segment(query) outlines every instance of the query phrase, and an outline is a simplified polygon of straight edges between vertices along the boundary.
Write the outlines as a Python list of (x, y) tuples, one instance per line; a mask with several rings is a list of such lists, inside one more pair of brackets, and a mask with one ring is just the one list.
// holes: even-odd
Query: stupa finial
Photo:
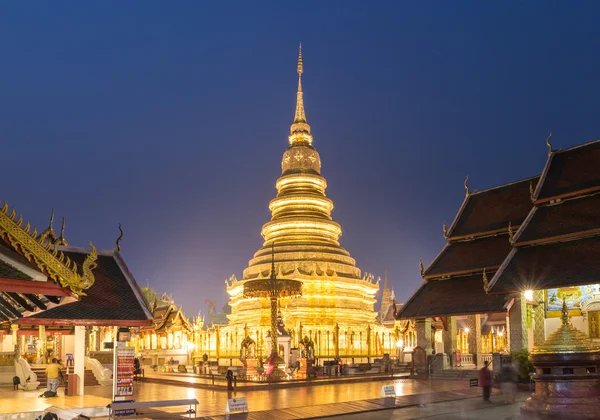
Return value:
[(294, 121), (290, 128), (290, 132), (289, 141), (292, 145), (300, 143), (308, 144), (312, 144), (312, 137), (310, 133), (310, 126), (307, 122), (303, 100), (302, 81), (303, 67), (302, 46), (300, 43), (297, 67), (298, 81), (298, 85), (296, 107)]
[(567, 300), (567, 296), (563, 296), (563, 301), (561, 313), (561, 317), (562, 325), (568, 326), (570, 324), (569, 320), (567, 304), (566, 302)]

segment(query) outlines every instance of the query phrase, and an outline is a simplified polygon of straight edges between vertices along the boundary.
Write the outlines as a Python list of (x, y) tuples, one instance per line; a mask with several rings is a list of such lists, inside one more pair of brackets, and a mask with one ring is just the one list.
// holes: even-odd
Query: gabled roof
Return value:
[(600, 140), (596, 140), (589, 143), (577, 146), (567, 149), (553, 152), (549, 158), (542, 174), (542, 180), (535, 192), (535, 203), (549, 201), (556, 198), (562, 198), (571, 196), (585, 192), (600, 191)]
[(15, 210), (9, 211), (9, 204), (5, 200), (0, 211), (0, 237), (12, 250), (12, 254), (20, 254), (19, 259), (25, 264), (30, 264), (53, 280), (68, 288), (78, 295), (84, 295), (86, 289), (94, 283), (93, 269), (95, 269), (96, 249), (90, 242), (91, 250), (88, 256), (79, 262), (79, 267), (50, 242), (45, 235), (38, 235), (37, 228), (32, 231), (29, 222), (23, 227), (23, 217), (17, 214)]
[[(81, 296), (78, 301), (57, 307), (49, 309), (44, 312), (20, 319), (17, 324), (42, 325), (60, 325), (127, 326), (132, 327), (150, 325), (152, 321), (152, 315), (146, 304), (140, 289), (119, 253), (111, 251), (98, 252), (97, 267), (94, 271), (96, 279), (95, 283), (86, 291), (86, 296)], [(88, 250), (70, 247), (65, 247), (61, 250), (73, 261), (81, 265), (86, 258)]]
[(442, 251), (431, 264), (423, 274), (423, 278), (436, 278), (457, 275), (463, 275), (475, 272), (482, 272), (484, 268), (490, 270), (495, 270), (501, 265), (511, 249), (508, 233), (500, 234), (469, 240), (459, 241), (447, 243)]
[(583, 285), (596, 283), (600, 282), (600, 235), (574, 240), (518, 248), (514, 248), (499, 270), (491, 280), (489, 286), (490, 292), (499, 293), (515, 292), (526, 290), (535, 290), (576, 285)]
[(469, 193), (465, 198), (461, 207), (447, 233), (447, 237), (451, 240), (466, 237), (492, 233), (505, 230), (510, 222), (513, 227), (521, 224), (528, 214), (532, 207), (531, 192), (536, 186), (540, 176), (536, 176), (482, 191)]
[(521, 246), (534, 243), (540, 243), (560, 238), (565, 239), (573, 235), (584, 236), (588, 234), (600, 233), (600, 192), (586, 197), (563, 200), (556, 204), (548, 205), (543, 205), (534, 209), (530, 218), (515, 238), (515, 246)]
[(508, 301), (505, 295), (493, 295), (485, 293), (482, 274), (436, 280), (431, 280), (424, 282), (410, 299), (402, 307), (397, 314), (396, 319), (418, 318), (497, 312), (506, 312), (508, 308)]

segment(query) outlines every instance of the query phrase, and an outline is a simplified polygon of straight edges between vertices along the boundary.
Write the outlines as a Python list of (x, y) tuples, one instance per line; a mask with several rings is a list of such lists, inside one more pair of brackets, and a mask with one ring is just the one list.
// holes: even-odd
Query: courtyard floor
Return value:
[[(134, 400), (142, 401), (187, 399), (196, 398), (199, 402), (197, 416), (203, 417), (224, 415), (228, 397), (246, 397), (251, 412), (296, 408), (302, 408), (331, 405), (342, 403), (376, 399), (380, 398), (382, 386), (391, 384), (395, 386), (397, 396), (422, 395), (447, 391), (459, 391), (457, 395), (467, 396), (476, 389), (469, 390), (466, 381), (422, 381), (407, 379), (396, 379), (396, 380), (350, 383), (339, 383), (281, 389), (259, 390), (237, 392), (232, 395), (220, 390), (211, 390), (174, 385), (145, 382), (136, 383)], [(60, 388), (58, 397), (47, 399), (37, 397), (44, 390), (30, 391), (15, 391), (6, 388), (0, 389), (0, 414), (31, 412), (40, 412), (52, 406), (64, 409), (103, 407), (110, 403), (111, 387), (86, 387), (86, 396), (64, 396), (64, 389)]]

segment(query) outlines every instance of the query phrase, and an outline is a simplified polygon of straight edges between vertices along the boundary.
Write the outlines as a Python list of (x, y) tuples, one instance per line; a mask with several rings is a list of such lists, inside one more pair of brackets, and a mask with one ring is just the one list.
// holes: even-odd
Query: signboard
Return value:
[(381, 396), (384, 397), (396, 397), (394, 385), (384, 385), (382, 388)]
[(130, 398), (125, 398), (133, 396), (134, 372), (134, 367), (135, 349), (132, 347), (118, 347), (115, 349), (116, 355), (116, 371), (114, 401), (121, 401)]
[(477, 387), (478, 385), (478, 379), (470, 379), (469, 382), (470, 387)]
[(113, 412), (114, 415), (117, 416), (136, 415), (136, 409), (118, 409), (118, 405), (121, 403), (131, 403), (136, 401), (134, 400), (125, 400), (121, 401), (114, 401), (111, 405)]
[(241, 411), (248, 411), (248, 406), (246, 397), (241, 397), (243, 398), (236, 398), (228, 399), (225, 411), (228, 413), (236, 412)]

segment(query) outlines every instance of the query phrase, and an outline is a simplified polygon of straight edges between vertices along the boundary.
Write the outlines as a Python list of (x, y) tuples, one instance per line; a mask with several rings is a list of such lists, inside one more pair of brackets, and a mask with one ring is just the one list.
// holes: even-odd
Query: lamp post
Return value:
[(277, 373), (276, 364), (284, 363), (278, 355), (277, 340), (278, 336), (277, 317), (278, 302), (281, 297), (298, 297), (302, 295), (302, 282), (294, 279), (276, 279), (274, 256), (274, 242), (272, 245), (272, 257), (271, 274), (269, 279), (248, 280), (244, 284), (243, 294), (244, 298), (252, 298), (269, 299), (270, 303), (270, 309), (271, 323), (270, 327), (271, 343), (271, 353), (270, 358), (274, 364), (273, 374)]

